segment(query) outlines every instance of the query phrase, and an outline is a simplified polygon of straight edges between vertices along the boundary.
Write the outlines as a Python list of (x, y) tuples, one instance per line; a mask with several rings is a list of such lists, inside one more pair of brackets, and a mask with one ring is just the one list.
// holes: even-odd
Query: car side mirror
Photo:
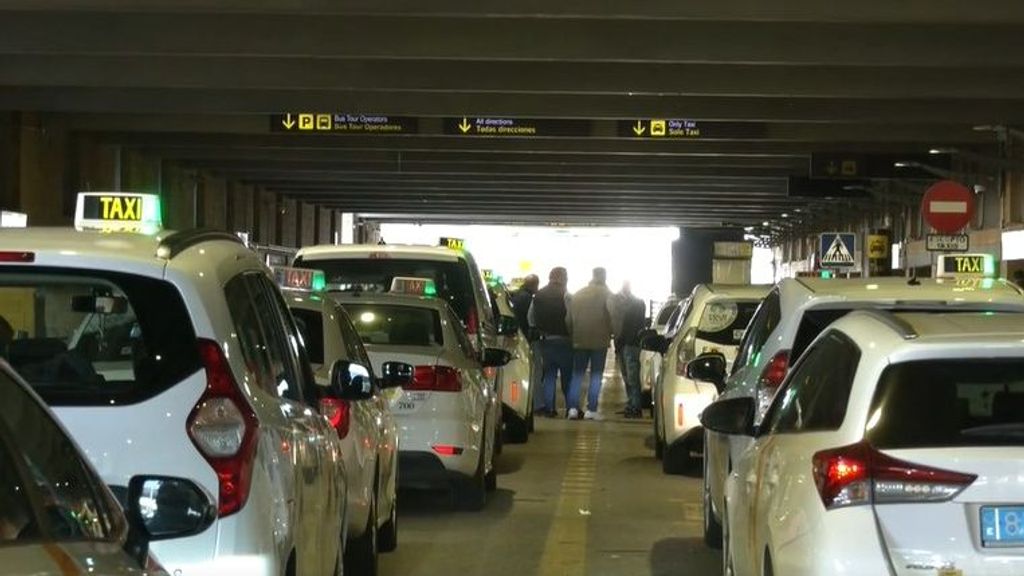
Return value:
[(481, 364), (486, 368), (495, 367), (500, 367), (509, 363), (512, 359), (512, 354), (505, 350), (498, 348), (485, 348)]
[(403, 362), (389, 361), (384, 363), (382, 367), (381, 387), (386, 389), (393, 388), (402, 387), (412, 383), (415, 368), (411, 365)]
[(662, 354), (666, 352), (670, 344), (669, 340), (662, 335), (658, 334), (654, 330), (648, 329), (640, 332), (639, 340), (641, 344), (641, 349)]
[(705, 408), (700, 417), (701, 424), (707, 429), (722, 434), (744, 436), (753, 436), (754, 432), (755, 404), (752, 397), (738, 397), (715, 401)]
[(724, 390), (725, 386), (727, 362), (723, 354), (715, 352), (710, 352), (698, 356), (689, 362), (686, 367), (686, 377), (692, 380), (712, 383), (720, 393)]
[(365, 400), (373, 397), (373, 381), (368, 368), (361, 364), (339, 359), (331, 368), (331, 394), (339, 399), (353, 401)]
[(138, 531), (150, 542), (187, 537), (202, 533), (213, 524), (218, 512), (214, 498), (193, 481), (182, 478), (162, 476), (134, 476), (129, 482), (126, 508), (125, 512), (132, 529)]
[(500, 316), (498, 322), (497, 333), (501, 336), (515, 336), (519, 331), (519, 324), (516, 318), (511, 316)]

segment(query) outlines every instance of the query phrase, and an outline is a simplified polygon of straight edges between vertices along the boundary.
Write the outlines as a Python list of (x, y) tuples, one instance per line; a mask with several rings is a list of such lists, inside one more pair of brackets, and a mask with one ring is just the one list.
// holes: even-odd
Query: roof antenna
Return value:
[(907, 283), (908, 285), (913, 286), (917, 286), (922, 285), (920, 281), (917, 277), (916, 270), (911, 273), (911, 276)]

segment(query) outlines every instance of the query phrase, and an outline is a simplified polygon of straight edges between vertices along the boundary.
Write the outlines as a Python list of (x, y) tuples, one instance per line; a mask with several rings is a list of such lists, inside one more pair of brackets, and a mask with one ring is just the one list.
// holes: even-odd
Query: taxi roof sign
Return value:
[(993, 278), (996, 274), (996, 263), (992, 254), (941, 254), (938, 259), (938, 269), (936, 277), (941, 278)]
[(130, 232), (148, 234), (154, 234), (162, 229), (162, 216), (159, 196), (152, 194), (121, 192), (84, 192), (78, 194), (76, 203), (75, 226), (77, 230), (94, 230), (106, 232)]
[(441, 237), (439, 241), (439, 246), (445, 247), (456, 250), (464, 250), (465, 244), (465, 240), (460, 238), (446, 237)]
[(323, 291), (326, 286), (326, 280), (324, 272), (320, 270), (300, 268), (284, 267), (274, 267), (273, 270), (277, 283), (281, 288), (293, 290), (316, 291)]
[(431, 297), (436, 296), (437, 292), (434, 280), (428, 278), (410, 277), (405, 277), (395, 276), (392, 281), (390, 291), (391, 293)]

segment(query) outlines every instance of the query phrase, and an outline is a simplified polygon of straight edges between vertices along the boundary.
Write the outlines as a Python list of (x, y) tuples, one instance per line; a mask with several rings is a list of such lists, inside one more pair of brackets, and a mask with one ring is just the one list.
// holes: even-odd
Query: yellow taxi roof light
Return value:
[(154, 234), (162, 230), (162, 213), (160, 197), (154, 194), (123, 192), (84, 192), (78, 194), (76, 203), (75, 226), (76, 230), (92, 230), (106, 232), (127, 232), (147, 234)]

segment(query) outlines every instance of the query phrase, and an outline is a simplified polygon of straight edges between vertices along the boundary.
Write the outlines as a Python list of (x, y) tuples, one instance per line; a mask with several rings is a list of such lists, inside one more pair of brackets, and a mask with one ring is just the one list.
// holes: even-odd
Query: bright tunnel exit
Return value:
[(440, 237), (455, 237), (465, 239), (465, 248), (472, 253), (481, 268), (492, 270), (508, 282), (532, 273), (540, 276), (542, 286), (546, 284), (548, 273), (552, 267), (563, 266), (569, 271), (569, 291), (576, 292), (590, 281), (592, 269), (601, 265), (608, 270), (608, 286), (617, 293), (624, 281), (630, 281), (635, 295), (646, 301), (662, 302), (670, 294), (672, 281), (672, 242), (679, 238), (679, 229), (672, 227), (560, 227), (383, 223), (381, 227), (381, 237), (387, 244), (415, 244), (436, 245)]

